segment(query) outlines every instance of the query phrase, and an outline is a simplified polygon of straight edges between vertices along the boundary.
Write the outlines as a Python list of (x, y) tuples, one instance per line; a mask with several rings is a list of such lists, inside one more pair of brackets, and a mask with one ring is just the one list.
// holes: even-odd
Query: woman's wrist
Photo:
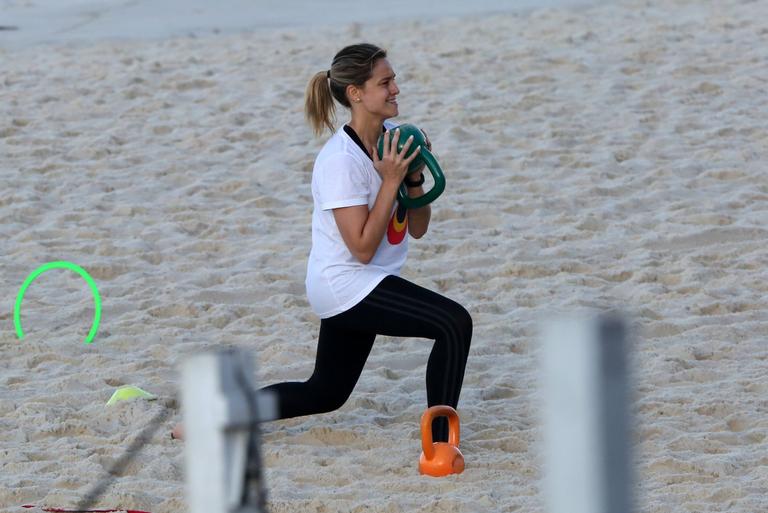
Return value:
[(398, 181), (395, 179), (384, 179), (382, 183), (380, 190), (380, 194), (387, 198), (387, 202), (391, 199), (393, 202), (397, 197), (398, 191), (400, 188), (402, 182)]
[(395, 178), (384, 178), (382, 181), (382, 187), (386, 187), (385, 188), (397, 190), (400, 186), (401, 181), (399, 181)]
[(410, 179), (411, 176), (415, 175), (415, 173), (411, 175), (407, 175), (404, 180), (405, 185), (410, 188), (420, 187), (424, 184), (425, 180), (423, 172), (419, 172), (419, 177), (415, 180)]

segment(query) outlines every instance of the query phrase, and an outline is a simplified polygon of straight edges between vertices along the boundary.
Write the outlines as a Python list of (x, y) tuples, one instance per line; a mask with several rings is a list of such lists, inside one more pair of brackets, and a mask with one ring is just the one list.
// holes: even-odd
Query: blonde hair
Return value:
[(387, 57), (386, 51), (374, 45), (366, 43), (362, 43), (345, 47), (337, 53), (332, 62), (330, 70), (316, 73), (310, 80), (306, 90), (305, 99), (305, 115), (316, 136), (320, 136), (326, 128), (334, 133), (335, 108), (334, 99), (346, 108), (352, 108), (345, 93), (348, 86), (353, 85), (360, 87), (372, 76), (372, 71), (378, 59)]

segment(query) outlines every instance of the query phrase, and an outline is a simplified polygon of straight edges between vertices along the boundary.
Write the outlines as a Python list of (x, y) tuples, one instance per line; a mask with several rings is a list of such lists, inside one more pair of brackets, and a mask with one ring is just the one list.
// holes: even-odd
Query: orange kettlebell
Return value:
[[(458, 447), (460, 439), (460, 429), (458, 413), (452, 407), (445, 405), (439, 405), (428, 408), (421, 417), (422, 451), (419, 462), (419, 473), (435, 477), (441, 477), (452, 474), (458, 474), (464, 471), (464, 458)], [(441, 416), (448, 416), (449, 428), (448, 442), (432, 442), (432, 424), (434, 419)]]

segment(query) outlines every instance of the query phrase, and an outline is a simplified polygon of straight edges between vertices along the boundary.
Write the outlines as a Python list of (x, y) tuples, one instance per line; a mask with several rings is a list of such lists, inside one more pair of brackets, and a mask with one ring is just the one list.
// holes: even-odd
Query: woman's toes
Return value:
[(183, 437), (184, 433), (183, 426), (182, 424), (177, 424), (173, 429), (171, 432), (171, 438), (174, 439), (183, 440)]

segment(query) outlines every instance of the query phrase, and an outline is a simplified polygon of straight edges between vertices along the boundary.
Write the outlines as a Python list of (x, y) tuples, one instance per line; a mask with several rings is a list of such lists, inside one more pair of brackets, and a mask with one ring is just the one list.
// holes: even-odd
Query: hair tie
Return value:
[(327, 75), (327, 79), (330, 79), (330, 70), (328, 70), (326, 74)]

